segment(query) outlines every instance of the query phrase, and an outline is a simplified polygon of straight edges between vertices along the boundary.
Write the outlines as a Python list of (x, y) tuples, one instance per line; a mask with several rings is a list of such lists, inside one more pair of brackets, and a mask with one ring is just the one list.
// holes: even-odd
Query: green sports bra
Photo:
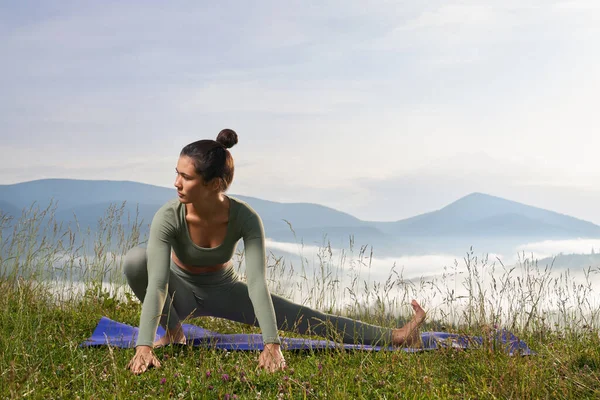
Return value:
[(264, 343), (280, 343), (273, 304), (266, 282), (266, 262), (263, 225), (259, 216), (246, 202), (227, 196), (230, 200), (229, 219), (225, 239), (219, 246), (212, 248), (199, 247), (191, 240), (186, 220), (186, 206), (177, 199), (172, 200), (163, 205), (156, 213), (151, 224), (147, 250), (148, 285), (142, 308), (139, 331), (136, 346), (145, 345), (152, 346), (159, 323), (159, 318), (167, 297), (171, 251), (185, 264), (199, 266), (221, 264), (230, 261), (241, 238), (244, 243), (245, 259), (248, 290), (262, 334)]

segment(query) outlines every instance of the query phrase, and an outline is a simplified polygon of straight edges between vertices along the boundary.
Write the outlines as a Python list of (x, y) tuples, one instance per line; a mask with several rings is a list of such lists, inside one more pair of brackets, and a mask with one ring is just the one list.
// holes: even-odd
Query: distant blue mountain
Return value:
[[(393, 251), (426, 251), (435, 243), (436, 249), (445, 249), (444, 245), (465, 248), (467, 242), (486, 239), (495, 242), (507, 242), (511, 238), (528, 239), (594, 237), (600, 237), (600, 226), (565, 215), (481, 193), (472, 193), (439, 210), (395, 222), (376, 222), (362, 221), (350, 215), (322, 205), (306, 203), (279, 203), (256, 198), (232, 194), (236, 198), (249, 203), (262, 217), (268, 237), (280, 241), (303, 241), (307, 243), (321, 242), (325, 239), (334, 242), (348, 241), (352, 236), (357, 243), (378, 244)], [(20, 210), (36, 202), (42, 207), (52, 200), (56, 202), (56, 218), (62, 221), (72, 221), (75, 214), (80, 224), (94, 228), (98, 220), (104, 216), (109, 205), (125, 203), (125, 217), (134, 218), (136, 214), (147, 228), (154, 214), (162, 204), (176, 196), (174, 189), (126, 181), (101, 181), (58, 179), (47, 179), (10, 185), (0, 185), (0, 210), (11, 215), (20, 215)]]
[[(94, 227), (99, 219), (104, 217), (109, 205), (126, 203), (124, 207), (124, 216), (132, 218), (136, 217), (145, 224), (150, 224), (154, 214), (166, 201), (175, 198), (175, 189), (127, 181), (105, 181), (54, 179), (47, 179), (8, 185), (0, 185), (0, 200), (11, 213), (19, 212), (22, 208), (31, 206), (34, 202), (42, 208), (52, 201), (56, 209), (55, 216), (60, 221), (72, 221), (75, 215), (81, 227)], [(267, 234), (280, 241), (282, 237), (293, 239), (292, 229), (299, 233), (298, 240), (303, 238), (311, 242), (320, 241), (329, 233), (329, 237), (357, 235), (362, 239), (369, 241), (375, 236), (380, 237), (385, 235), (369, 224), (350, 215), (318, 204), (302, 203), (279, 203), (241, 195), (230, 195), (248, 203), (261, 215)]]
[(21, 213), (21, 209), (10, 203), (6, 201), (2, 200), (0, 200), (0, 210), (3, 214), (4, 215), (13, 217), (17, 217), (22, 214)]
[(417, 236), (498, 236), (564, 238), (585, 237), (600, 237), (600, 226), (569, 216), (489, 195), (480, 193), (473, 193), (462, 198), (437, 211), (430, 212), (406, 219), (394, 222), (374, 223), (378, 228), (387, 234), (412, 237)]
[(46, 204), (51, 200), (57, 203), (58, 209), (96, 204), (127, 201), (132, 203), (153, 204), (161, 204), (175, 196), (175, 191), (167, 188), (134, 182), (126, 181), (54, 179), (39, 180), (9, 185), (0, 185), (0, 199), (18, 207), (26, 207), (35, 202)]

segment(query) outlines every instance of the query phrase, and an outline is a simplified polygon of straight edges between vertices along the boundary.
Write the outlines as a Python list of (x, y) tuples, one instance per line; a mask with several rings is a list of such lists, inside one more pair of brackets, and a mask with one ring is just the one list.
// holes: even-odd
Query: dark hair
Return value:
[(234, 174), (234, 160), (228, 149), (234, 146), (239, 141), (236, 132), (231, 129), (224, 129), (219, 132), (216, 140), (200, 140), (186, 145), (181, 151), (180, 156), (186, 156), (191, 158), (194, 164), (196, 173), (202, 177), (204, 181), (208, 183), (214, 179), (220, 179), (221, 183), (221, 190), (225, 192), (233, 180)]

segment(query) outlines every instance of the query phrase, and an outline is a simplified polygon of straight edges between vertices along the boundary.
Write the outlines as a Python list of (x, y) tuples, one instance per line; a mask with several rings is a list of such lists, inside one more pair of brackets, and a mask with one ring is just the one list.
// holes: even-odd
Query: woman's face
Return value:
[(190, 203), (214, 195), (216, 192), (213, 186), (216, 185), (206, 184), (201, 176), (196, 173), (192, 158), (185, 156), (181, 156), (178, 161), (176, 169), (177, 176), (175, 180), (174, 185), (177, 189), (179, 200), (183, 203)]

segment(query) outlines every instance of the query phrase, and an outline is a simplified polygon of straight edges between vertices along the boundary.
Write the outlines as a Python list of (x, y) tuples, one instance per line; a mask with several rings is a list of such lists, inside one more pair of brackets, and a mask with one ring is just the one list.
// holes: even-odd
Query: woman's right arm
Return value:
[(163, 308), (167, 298), (170, 263), (171, 242), (175, 235), (175, 221), (173, 208), (162, 207), (155, 215), (151, 224), (147, 248), (147, 262), (148, 284), (145, 297), (142, 306), (139, 329), (136, 346), (149, 346), (152, 348)]
[(171, 241), (175, 236), (175, 216), (172, 208), (163, 206), (155, 215), (151, 224), (149, 238), (147, 246), (147, 265), (148, 283), (142, 307), (135, 354), (127, 366), (134, 374), (141, 374), (154, 365), (157, 369), (161, 366), (160, 362), (153, 353), (153, 345), (161, 315), (166, 299), (168, 291), (168, 283), (170, 264)]

